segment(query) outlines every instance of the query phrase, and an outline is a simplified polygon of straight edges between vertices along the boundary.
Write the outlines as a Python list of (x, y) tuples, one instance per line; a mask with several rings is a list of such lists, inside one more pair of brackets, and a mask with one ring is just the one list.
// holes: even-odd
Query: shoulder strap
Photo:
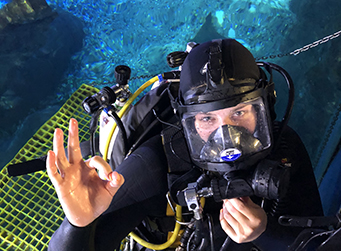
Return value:
[(172, 199), (175, 203), (179, 204), (177, 197), (177, 192), (182, 190), (187, 187), (188, 183), (195, 182), (202, 173), (199, 169), (194, 166), (191, 161), (184, 136), (179, 124), (175, 124), (177, 125), (170, 126), (163, 130), (161, 134), (163, 141), (165, 153), (167, 158), (168, 168), (168, 185), (170, 194)]
[[(128, 112), (122, 119), (124, 125), (126, 130), (128, 142), (128, 148), (129, 150), (128, 155), (144, 142), (148, 139), (160, 133), (163, 128), (162, 121), (168, 122), (175, 116), (171, 108), (167, 90), (169, 85), (165, 82), (162, 82), (157, 88), (153, 89), (144, 95)], [(116, 167), (123, 161), (125, 157), (123, 149), (123, 140), (120, 134), (118, 134), (114, 142), (113, 149), (111, 153), (110, 163), (112, 167)]]

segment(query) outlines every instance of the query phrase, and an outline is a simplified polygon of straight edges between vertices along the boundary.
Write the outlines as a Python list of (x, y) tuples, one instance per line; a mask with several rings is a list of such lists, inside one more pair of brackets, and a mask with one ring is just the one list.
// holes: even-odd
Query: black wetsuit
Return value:
[[(125, 182), (114, 197), (108, 210), (96, 220), (86, 227), (81, 228), (73, 226), (65, 219), (58, 230), (54, 234), (49, 244), (49, 250), (54, 251), (73, 250), (113, 250), (119, 247), (120, 241), (126, 236), (148, 216), (154, 218), (165, 216), (167, 201), (165, 196), (168, 190), (167, 181), (167, 163), (160, 137), (158, 136), (149, 140), (142, 145), (116, 169), (125, 177)], [(228, 250), (249, 250), (255, 245), (261, 250), (285, 250), (294, 240), (297, 235), (302, 229), (297, 229), (280, 226), (277, 222), (279, 214), (303, 216), (318, 216), (323, 214), (319, 195), (309, 158), (304, 146), (296, 133), (288, 127), (284, 132), (281, 147), (268, 158), (280, 160), (285, 159), (291, 164), (291, 175), (290, 188), (286, 199), (279, 204), (272, 201), (266, 201), (264, 209), (268, 214), (268, 223), (266, 231), (252, 243), (237, 244), (231, 241)], [(208, 199), (203, 210), (212, 214), (214, 225), (214, 234), (216, 250), (220, 247), (226, 238), (226, 235), (219, 225), (219, 211), (221, 204)], [(261, 201), (256, 198), (251, 198), (256, 202)]]

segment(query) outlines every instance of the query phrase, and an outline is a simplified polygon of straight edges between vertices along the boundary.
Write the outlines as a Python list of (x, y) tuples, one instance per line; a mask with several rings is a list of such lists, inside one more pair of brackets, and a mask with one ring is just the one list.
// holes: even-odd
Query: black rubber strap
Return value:
[[(47, 157), (46, 155), (39, 158), (20, 163), (10, 165), (7, 167), (8, 175), (14, 177), (27, 174), (32, 173), (39, 171), (46, 170), (46, 161)], [(87, 158), (92, 155), (91, 154), (90, 147), (90, 143), (89, 141), (85, 141), (80, 143), (81, 152), (83, 158)], [(99, 139), (97, 136), (95, 139), (95, 147), (96, 152), (98, 152), (99, 144)], [(65, 150), (66, 154), (67, 157), (67, 150)]]
[(13, 177), (23, 175), (30, 173), (32, 173), (46, 169), (46, 160), (47, 156), (43, 156), (43, 157), (25, 162), (16, 164), (10, 165), (7, 167), (8, 175)]
[(289, 216), (280, 216), (278, 220), (279, 224), (284, 225), (282, 226), (302, 227), (316, 228), (317, 227), (327, 227), (332, 226), (336, 227), (340, 224), (340, 220), (338, 216), (329, 216), (313, 217), (309, 217)]

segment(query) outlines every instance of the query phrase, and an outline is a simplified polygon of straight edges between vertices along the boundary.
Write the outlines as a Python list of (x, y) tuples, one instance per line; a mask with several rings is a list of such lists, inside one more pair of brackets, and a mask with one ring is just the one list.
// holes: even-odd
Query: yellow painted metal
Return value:
[[(48, 243), (53, 233), (60, 225), (64, 217), (63, 211), (60, 205), (54, 189), (45, 170), (17, 177), (9, 177), (7, 173), (7, 164), (0, 172), (0, 250), (40, 250), (47, 250)], [(52, 142), (54, 129), (58, 127), (67, 132), (70, 118), (76, 118), (79, 123), (79, 129), (80, 141), (84, 141), (89, 139), (88, 127), (91, 117), (84, 112), (81, 106), (82, 101), (88, 96), (98, 92), (98, 89), (83, 84), (66, 102), (57, 113), (48, 120), (20, 150), (16, 155), (8, 164), (13, 164), (20, 163), (46, 155), (47, 151), (52, 148)], [(65, 141), (67, 141), (67, 135), (65, 135)]]

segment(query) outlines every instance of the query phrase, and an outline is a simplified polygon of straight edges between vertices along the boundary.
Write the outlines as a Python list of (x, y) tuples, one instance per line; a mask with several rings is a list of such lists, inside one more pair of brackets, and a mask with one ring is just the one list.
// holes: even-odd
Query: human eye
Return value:
[(205, 113), (201, 114), (199, 114), (196, 118), (197, 123), (201, 128), (205, 129), (214, 125), (216, 121), (216, 117), (211, 114)]
[(213, 121), (215, 119), (211, 116), (209, 115), (205, 115), (203, 116), (202, 116), (198, 119), (202, 122), (209, 123)]
[(209, 115), (202, 115), (201, 117), (200, 115), (198, 119), (200, 123), (205, 124), (213, 124), (214, 122), (214, 117)]
[(234, 111), (234, 114), (233, 112), (232, 116), (237, 119), (243, 117), (246, 113), (246, 111), (244, 110), (236, 110), (238, 111)]

